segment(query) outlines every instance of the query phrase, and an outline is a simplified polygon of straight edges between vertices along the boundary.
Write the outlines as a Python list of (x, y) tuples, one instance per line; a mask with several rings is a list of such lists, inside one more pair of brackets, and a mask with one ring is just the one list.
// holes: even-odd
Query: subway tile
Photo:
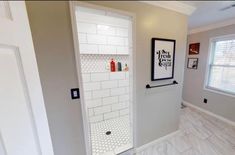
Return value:
[(109, 36), (108, 38), (107, 36), (107, 44), (110, 45), (120, 45), (121, 46), (125, 45), (125, 42), (124, 38), (120, 37), (113, 37)]
[(88, 44), (106, 44), (106, 36), (102, 35), (100, 35), (88, 34), (87, 37)]
[(98, 34), (107, 35), (115, 35), (116, 31), (114, 27), (106, 25), (97, 25), (97, 32)]
[(125, 72), (114, 72), (110, 73), (110, 80), (124, 80), (125, 78)]
[(103, 98), (103, 102), (102, 100), (103, 105), (111, 104), (119, 102), (118, 101), (118, 96), (112, 96), (114, 97), (109, 97)]
[(92, 98), (92, 94), (91, 91), (84, 91), (84, 96), (85, 100), (88, 100)]
[(130, 93), (130, 87), (126, 87), (125, 90), (126, 93)]
[(120, 116), (127, 115), (129, 114), (129, 108), (125, 108), (127, 109), (120, 110)]
[(128, 71), (124, 73), (126, 74), (125, 75), (126, 79), (129, 79), (130, 76)]
[(98, 122), (103, 120), (103, 115), (97, 115), (99, 116), (94, 116), (89, 118), (89, 121), (92, 123)]
[(120, 95), (125, 94), (125, 88), (123, 87), (121, 88), (114, 88), (110, 90), (111, 94), (111, 96)]
[(90, 80), (90, 74), (82, 74), (82, 79), (83, 83), (89, 82)]
[[(96, 14), (97, 15), (105, 15), (106, 13), (106, 11), (102, 10), (98, 10), (86, 7), (79, 6), (75, 7), (77, 8), (77, 14), (79, 18), (80, 15), (84, 17), (85, 15), (86, 19), (90, 16), (86, 16), (88, 15), (85, 13), (87, 13), (91, 16)], [(76, 19), (79, 21), (80, 19), (81, 18)]]
[(128, 38), (124, 38), (124, 46), (132, 47), (131, 45), (131, 41), (129, 44), (129, 39)]
[(78, 22), (78, 32), (86, 33), (90, 33), (95, 34), (97, 30), (96, 29), (96, 24), (85, 23), (83, 22)]
[(110, 96), (110, 92), (109, 89), (105, 89), (107, 90), (103, 90), (93, 91), (93, 98), (99, 98), (106, 97)]
[(109, 79), (109, 73), (92, 73), (91, 76), (91, 81), (104, 81)]
[(119, 96), (119, 102), (128, 101), (129, 101), (130, 97), (130, 95), (128, 94), (123, 95)]
[(103, 89), (108, 88), (116, 88), (118, 86), (118, 82), (116, 81), (105, 81), (101, 83), (101, 85)]
[(119, 116), (119, 114), (116, 110), (116, 112), (105, 113), (104, 116), (105, 121), (107, 119), (115, 118)]
[(119, 80), (118, 83), (119, 88), (120, 87), (129, 86), (129, 80)]
[(99, 82), (92, 82), (88, 83), (85, 83), (83, 84), (84, 88), (85, 91), (94, 90), (100, 89), (100, 87), (101, 87)]
[(79, 44), (80, 53), (83, 54), (97, 54), (98, 52), (98, 45), (94, 45), (84, 44)]
[(116, 104), (112, 104), (112, 111), (114, 111), (126, 108), (127, 106), (128, 105), (124, 102), (120, 102)]
[(126, 28), (116, 28), (116, 35), (119, 36), (127, 37), (128, 35), (128, 29)]
[(93, 108), (89, 109), (88, 110), (88, 116), (93, 116), (94, 114)]
[(103, 45), (99, 45), (99, 54), (116, 54), (117, 50), (116, 51), (116, 46)]
[(125, 101), (127, 107), (129, 107), (131, 102), (129, 101)]
[(87, 43), (87, 39), (86, 34), (82, 33), (80, 33), (78, 34), (79, 40), (80, 45), (82, 43)]
[(109, 112), (111, 111), (111, 106), (107, 105), (109, 106), (103, 106), (94, 108), (94, 114), (97, 115)]
[(129, 54), (128, 47), (126, 46), (117, 46), (117, 54)]
[(90, 100), (86, 100), (85, 103), (89, 109), (90, 108), (100, 106), (102, 105), (102, 101), (100, 97), (99, 99)]

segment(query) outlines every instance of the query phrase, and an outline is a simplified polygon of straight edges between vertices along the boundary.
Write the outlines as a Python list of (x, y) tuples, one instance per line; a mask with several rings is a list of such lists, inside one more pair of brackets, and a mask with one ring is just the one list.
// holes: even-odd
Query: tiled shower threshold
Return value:
[[(124, 117), (117, 118), (97, 123), (95, 123), (91, 124), (91, 133), (92, 151), (92, 155), (115, 155), (123, 152), (131, 148), (132, 148), (131, 134), (130, 121), (129, 117), (128, 116), (124, 116)], [(109, 132), (109, 134), (108, 135), (105, 133)]]

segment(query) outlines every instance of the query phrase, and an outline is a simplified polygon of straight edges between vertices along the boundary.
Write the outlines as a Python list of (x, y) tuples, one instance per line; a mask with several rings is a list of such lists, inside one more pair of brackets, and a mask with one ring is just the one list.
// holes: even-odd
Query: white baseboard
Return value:
[(165, 136), (159, 138), (153, 141), (143, 145), (137, 148), (136, 148), (134, 152), (136, 153), (140, 153), (140, 152), (153, 146), (160, 142), (165, 140), (177, 134), (178, 132), (179, 134), (179, 130), (176, 131), (171, 133)]
[(235, 126), (235, 122), (232, 121), (219, 115), (213, 113), (209, 111), (194, 105), (193, 104), (183, 100), (184, 101), (182, 101), (184, 105), (194, 108), (209, 115), (218, 119), (233, 126)]

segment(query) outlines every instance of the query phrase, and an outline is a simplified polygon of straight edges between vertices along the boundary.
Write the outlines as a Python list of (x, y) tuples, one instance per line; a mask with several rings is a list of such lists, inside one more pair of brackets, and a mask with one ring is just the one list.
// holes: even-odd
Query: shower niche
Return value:
[(84, 124), (87, 128), (87, 141), (90, 154), (95, 155), (99, 155), (108, 154), (112, 155), (121, 153), (132, 148), (133, 146), (133, 132), (132, 109), (133, 96), (132, 61), (132, 19), (131, 17), (108, 11), (78, 6), (76, 9), (76, 19), (79, 50), (78, 56), (80, 68), (80, 73), (82, 76), (80, 83), (82, 88), (83, 117), (86, 117)]

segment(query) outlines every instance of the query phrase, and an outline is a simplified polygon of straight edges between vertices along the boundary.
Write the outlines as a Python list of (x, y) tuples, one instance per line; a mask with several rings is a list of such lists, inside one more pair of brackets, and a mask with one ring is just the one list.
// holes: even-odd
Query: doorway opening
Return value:
[(100, 9), (82, 6), (76, 6), (74, 12), (75, 12), (76, 34), (78, 48), (76, 52), (76, 59), (78, 67), (78, 74), (80, 75), (79, 82), (81, 90), (81, 100), (86, 137), (87, 148), (88, 154), (96, 155), (99, 154), (118, 154), (127, 151), (133, 147), (133, 75), (133, 63), (132, 28), (132, 17), (118, 13)]

